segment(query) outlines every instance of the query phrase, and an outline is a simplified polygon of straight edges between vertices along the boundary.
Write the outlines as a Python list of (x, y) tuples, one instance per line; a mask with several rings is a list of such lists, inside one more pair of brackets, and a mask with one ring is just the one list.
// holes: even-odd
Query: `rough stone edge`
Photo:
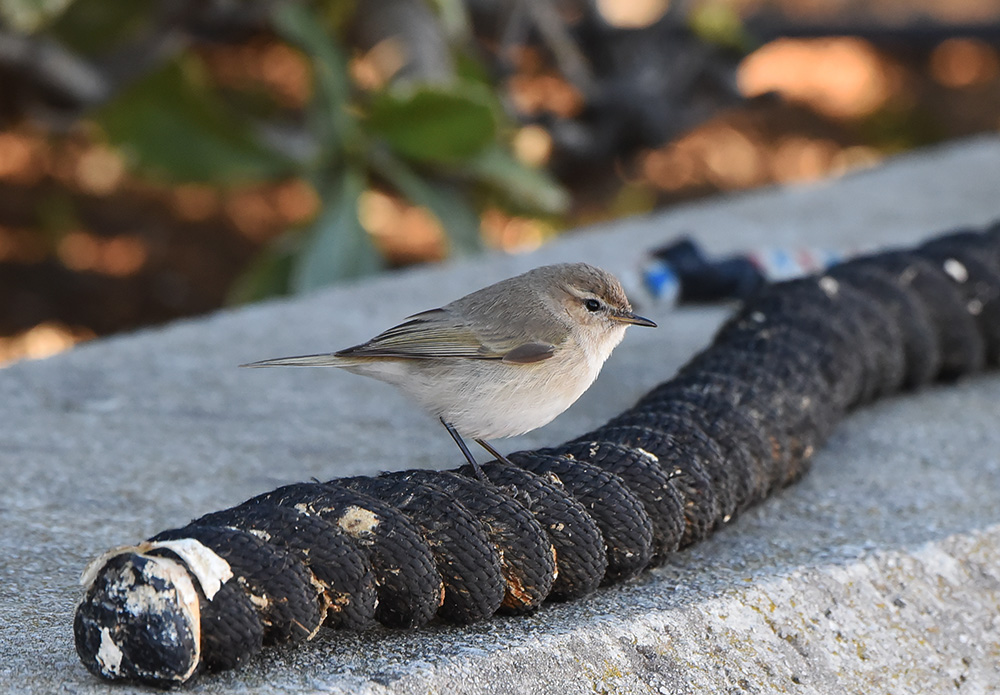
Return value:
[[(558, 695), (586, 693), (783, 692), (829, 694), (839, 692), (943, 692), (959, 688), (969, 692), (986, 692), (1000, 680), (1000, 524), (980, 530), (950, 536), (912, 550), (873, 551), (847, 564), (832, 564), (801, 570), (684, 606), (648, 612), (642, 619), (628, 624), (607, 620), (598, 629), (551, 636), (477, 660), (472, 658), (431, 669), (423, 669), (383, 686), (370, 685), (366, 691), (377, 695), (432, 693), (531, 693)], [(995, 637), (989, 651), (966, 638), (973, 629)], [(945, 624), (936, 620), (941, 615), (961, 617)]]

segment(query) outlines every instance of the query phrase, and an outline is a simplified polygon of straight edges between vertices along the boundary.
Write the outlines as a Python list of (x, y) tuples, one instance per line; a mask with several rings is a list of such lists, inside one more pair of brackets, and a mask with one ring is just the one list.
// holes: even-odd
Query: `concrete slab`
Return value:
[[(686, 230), (715, 252), (781, 243), (852, 248), (911, 242), (949, 227), (1000, 218), (1000, 138), (992, 136), (926, 151), (838, 181), (723, 198), (583, 232), (527, 256), (492, 257), (399, 273), (289, 301), (274, 302), (89, 344), (49, 360), (13, 365), (0, 373), (0, 692), (109, 692), (77, 662), (70, 629), (80, 570), (92, 557), (113, 546), (135, 541), (286, 482), (414, 466), (449, 467), (460, 463), (453, 445), (437, 425), (385, 385), (331, 370), (237, 370), (235, 364), (262, 358), (350, 345), (410, 314), (529, 267), (558, 260), (588, 260), (620, 273), (631, 269), (642, 251)], [(324, 633), (315, 642), (292, 649), (270, 650), (243, 670), (202, 679), (190, 689), (200, 693), (570, 693), (779, 692), (811, 693), (985, 691), (1000, 687), (1000, 379), (993, 375), (880, 403), (850, 418), (838, 431), (805, 480), (736, 520), (729, 528), (628, 585), (604, 590), (588, 601), (548, 606), (534, 617), (499, 619), (468, 628), (437, 626), (417, 632)], [(662, 328), (631, 331), (590, 393), (548, 427), (504, 445), (504, 450), (559, 442), (612, 416), (707, 343), (725, 310), (643, 308)], [(143, 688), (115, 687), (113, 693), (143, 692)]]

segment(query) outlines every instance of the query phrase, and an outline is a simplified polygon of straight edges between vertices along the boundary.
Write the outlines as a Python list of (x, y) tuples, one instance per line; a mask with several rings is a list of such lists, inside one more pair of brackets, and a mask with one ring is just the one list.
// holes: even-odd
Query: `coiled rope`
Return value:
[(966, 375), (1000, 363), (1000, 222), (985, 230), (956, 230), (908, 251), (898, 250), (857, 258), (816, 276), (769, 285), (722, 326), (711, 346), (609, 423), (560, 446), (511, 454), (512, 465), (492, 461), (482, 467), (489, 482), (479, 481), (467, 467), (452, 471), (416, 470), (285, 486), (96, 559), (84, 574), (85, 592), (73, 624), (77, 651), (86, 668), (102, 678), (167, 686), (187, 681), (201, 670), (236, 668), (267, 645), (309, 640), (322, 626), (359, 629), (376, 622), (395, 627), (419, 627), (436, 618), (464, 625), (500, 613), (529, 614), (547, 600), (572, 600), (661, 564), (675, 551), (704, 538), (752, 505), (803, 475), (814, 453), (846, 412), (888, 394)]

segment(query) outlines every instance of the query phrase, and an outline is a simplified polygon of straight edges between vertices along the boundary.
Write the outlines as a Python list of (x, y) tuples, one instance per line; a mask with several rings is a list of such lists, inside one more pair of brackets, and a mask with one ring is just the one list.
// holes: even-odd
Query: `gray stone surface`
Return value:
[[(86, 345), (56, 358), (0, 369), (0, 692), (109, 692), (76, 661), (70, 629), (79, 573), (88, 560), (110, 547), (135, 541), (286, 482), (413, 466), (448, 467), (461, 463), (446, 433), (387, 386), (333, 370), (238, 370), (236, 364), (265, 357), (320, 351), (352, 344), (407, 315), (532, 266), (557, 260), (589, 260), (621, 273), (630, 270), (643, 250), (687, 230), (716, 252), (776, 244), (861, 247), (914, 242), (938, 230), (1000, 218), (1000, 140), (994, 136), (924, 152), (839, 181), (719, 199), (570, 236), (526, 257), (491, 257), (396, 274), (290, 301), (274, 302)], [(532, 618), (501, 618), (468, 628), (441, 626), (411, 632), (324, 633), (310, 645), (269, 651), (242, 670), (201, 679), (190, 690), (201, 693), (588, 693), (775, 692), (818, 693), (991, 691), (1000, 685), (1000, 377), (993, 375), (882, 402), (846, 420), (803, 481), (747, 513), (712, 538), (626, 586), (603, 590), (591, 599), (546, 607)], [(660, 330), (633, 329), (582, 401), (546, 428), (502, 445), (506, 450), (561, 441), (617, 413), (707, 342), (725, 310), (644, 308), (661, 326)]]

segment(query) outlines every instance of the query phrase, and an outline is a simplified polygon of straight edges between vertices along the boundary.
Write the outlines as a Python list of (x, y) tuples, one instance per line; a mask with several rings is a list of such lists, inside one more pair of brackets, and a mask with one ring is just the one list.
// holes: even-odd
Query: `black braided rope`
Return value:
[[(234, 668), (267, 645), (310, 639), (322, 625), (360, 629), (375, 621), (395, 627), (421, 626), (436, 617), (462, 625), (496, 613), (530, 613), (545, 600), (582, 598), (600, 585), (625, 581), (706, 535), (806, 472), (812, 456), (845, 413), (876, 398), (941, 379), (953, 379), (1000, 363), (1000, 222), (985, 231), (964, 230), (941, 236), (914, 250), (885, 252), (844, 263), (823, 274), (768, 286), (721, 327), (712, 345), (628, 410), (597, 429), (560, 446), (510, 455), (513, 466), (493, 461), (482, 466), (488, 482), (478, 480), (467, 466), (456, 471), (411, 471), (287, 486), (163, 533), (134, 548), (110, 553), (98, 561), (75, 619), (76, 647), (84, 666), (100, 677), (165, 685), (186, 681), (200, 670)], [(228, 571), (205, 570), (191, 547), (209, 549)]]

